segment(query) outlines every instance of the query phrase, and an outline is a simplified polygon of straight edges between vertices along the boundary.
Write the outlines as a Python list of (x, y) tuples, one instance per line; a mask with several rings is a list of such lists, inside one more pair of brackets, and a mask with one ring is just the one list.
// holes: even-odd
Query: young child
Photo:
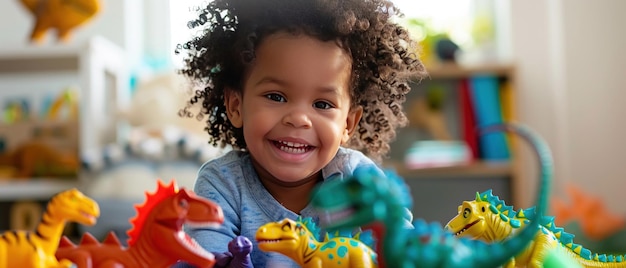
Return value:
[[(308, 205), (312, 188), (325, 180), (346, 178), (359, 165), (377, 165), (389, 150), (389, 143), (395, 136), (397, 128), (408, 123), (401, 107), (409, 90), (407, 79), (420, 79), (426, 72), (415, 54), (415, 42), (411, 40), (406, 30), (393, 22), (392, 18), (400, 13), (390, 2), (382, 0), (214, 0), (201, 10), (197, 20), (190, 22), (191, 27), (202, 27), (201, 35), (178, 47), (188, 55), (182, 73), (203, 86), (181, 111), (181, 115), (206, 119), (210, 143), (223, 146), (230, 145), (235, 149), (217, 159), (207, 162), (199, 171), (195, 187), (196, 193), (218, 203), (224, 211), (225, 223), (217, 229), (191, 227), (188, 232), (206, 249), (212, 252), (227, 252), (227, 243), (240, 234), (253, 240), (252, 260), (255, 267), (298, 267), (290, 259), (278, 254), (259, 251), (254, 239), (257, 229), (265, 223), (286, 218), (311, 217), (317, 221), (320, 217)], [(190, 110), (201, 103), (201, 111), (196, 115)], [(411, 215), (407, 208), (407, 225), (410, 226)]]

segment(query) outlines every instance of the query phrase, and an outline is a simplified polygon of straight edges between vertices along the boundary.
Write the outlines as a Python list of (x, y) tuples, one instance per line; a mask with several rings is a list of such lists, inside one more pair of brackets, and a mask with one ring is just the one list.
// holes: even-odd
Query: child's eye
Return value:
[(330, 109), (334, 107), (329, 103), (324, 101), (323, 101), (318, 101), (314, 103), (313, 106), (318, 109)]
[(280, 94), (274, 93), (268, 93), (270, 94), (266, 94), (265, 97), (273, 101), (280, 102), (286, 102), (286, 99), (282, 96)]

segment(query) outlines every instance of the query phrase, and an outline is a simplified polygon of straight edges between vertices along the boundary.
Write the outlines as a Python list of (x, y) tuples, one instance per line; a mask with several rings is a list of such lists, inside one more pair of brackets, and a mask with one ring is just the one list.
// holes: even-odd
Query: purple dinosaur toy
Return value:
[[(223, 253), (211, 252), (214, 254), (216, 261), (214, 268), (253, 268), (253, 265), (250, 256), (252, 249), (252, 244), (250, 240), (244, 236), (238, 236), (232, 240), (228, 244), (228, 251)], [(183, 262), (179, 262), (171, 268), (193, 268), (194, 266)]]

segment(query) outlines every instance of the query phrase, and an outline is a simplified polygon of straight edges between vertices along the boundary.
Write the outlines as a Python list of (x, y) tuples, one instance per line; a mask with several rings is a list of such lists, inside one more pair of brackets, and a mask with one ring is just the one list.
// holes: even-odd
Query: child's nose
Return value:
[(292, 109), (291, 111), (284, 115), (283, 120), (282, 119), (283, 124), (293, 126), (291, 127), (300, 128), (310, 128), (312, 125), (310, 118), (307, 112), (302, 109)]

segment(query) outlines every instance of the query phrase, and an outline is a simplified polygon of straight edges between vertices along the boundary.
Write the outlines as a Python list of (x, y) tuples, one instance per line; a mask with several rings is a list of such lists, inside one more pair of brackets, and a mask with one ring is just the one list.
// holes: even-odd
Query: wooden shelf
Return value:
[(438, 79), (455, 78), (466, 77), (483, 73), (487, 74), (491, 74), (501, 76), (510, 76), (513, 72), (513, 65), (507, 64), (498, 64), (494, 63), (490, 64), (472, 65), (470, 66), (460, 65), (452, 63), (440, 63), (435, 65), (426, 67), (430, 78), (425, 79)]
[(0, 179), (0, 201), (15, 201), (24, 199), (33, 200), (47, 200), (55, 194), (71, 188), (77, 187), (78, 183), (77, 179), (69, 178), (33, 178), (29, 179)]
[(513, 173), (511, 162), (476, 162), (471, 164), (465, 165), (438, 167), (414, 169), (406, 168), (402, 163), (390, 162), (382, 165), (387, 168), (393, 168), (402, 177), (406, 179), (434, 178), (439, 177), (457, 177), (461, 178), (482, 176), (486, 178), (491, 178), (509, 176)]

